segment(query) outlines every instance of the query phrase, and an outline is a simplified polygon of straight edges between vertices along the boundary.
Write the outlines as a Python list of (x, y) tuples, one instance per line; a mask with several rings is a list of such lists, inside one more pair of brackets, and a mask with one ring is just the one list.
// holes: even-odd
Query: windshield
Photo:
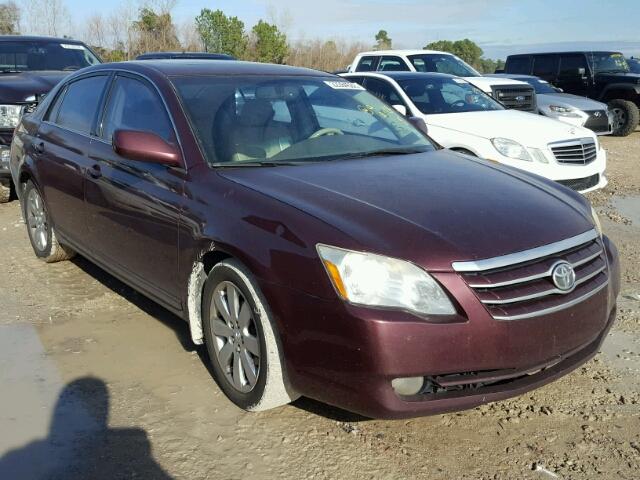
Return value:
[(505, 110), (502, 105), (474, 86), (464, 80), (457, 78), (444, 77), (440, 78), (412, 79), (400, 80), (398, 83), (419, 110), (425, 114), (440, 114), (500, 110)]
[(225, 76), (172, 77), (188, 114), (195, 133), (209, 162), (214, 165), (235, 166), (336, 160), (347, 157), (360, 157), (391, 152), (411, 153), (435, 150), (429, 140), (392, 108), (364, 90), (360, 85), (343, 80), (328, 78), (254, 76), (248, 77)]
[(540, 79), (534, 78), (516, 78), (519, 80), (523, 81), (531, 85), (534, 89), (536, 94), (554, 94), (559, 92), (546, 81)]
[(88, 49), (83, 45), (75, 43), (20, 41), (2, 41), (0, 45), (0, 72), (43, 71), (70, 71), (101, 63), (99, 59)]
[(621, 53), (601, 53), (595, 52), (591, 55), (595, 73), (628, 73), (630, 70), (625, 58)]
[(477, 71), (460, 59), (451, 54), (421, 54), (408, 57), (415, 68), (417, 72), (426, 72), (443, 73), (463, 77), (474, 77), (481, 76)]

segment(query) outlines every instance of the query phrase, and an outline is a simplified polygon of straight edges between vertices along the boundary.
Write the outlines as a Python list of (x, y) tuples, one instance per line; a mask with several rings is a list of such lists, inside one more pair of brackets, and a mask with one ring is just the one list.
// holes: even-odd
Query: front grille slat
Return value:
[[(550, 314), (569, 308), (587, 300), (598, 293), (608, 285), (608, 273), (606, 255), (598, 235), (593, 231), (554, 244), (502, 257), (472, 262), (454, 262), (455, 268), (495, 320), (518, 320)], [(570, 264), (575, 271), (575, 283), (570, 290), (562, 290), (553, 283), (552, 274), (557, 264), (563, 262)]]
[(562, 164), (581, 165), (589, 164), (597, 158), (597, 148), (593, 138), (583, 138), (573, 141), (568, 141), (553, 143), (549, 145), (549, 146), (557, 161)]
[(493, 87), (493, 97), (503, 103), (507, 108), (532, 112), (536, 110), (535, 94), (533, 88), (528, 86), (510, 85), (506, 86), (501, 86)]

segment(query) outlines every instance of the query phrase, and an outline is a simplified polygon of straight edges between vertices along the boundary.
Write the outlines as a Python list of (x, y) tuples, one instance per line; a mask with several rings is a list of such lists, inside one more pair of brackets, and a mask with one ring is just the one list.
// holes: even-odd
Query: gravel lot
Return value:
[(601, 138), (609, 154), (609, 187), (589, 196), (601, 214), (604, 229), (620, 248), (623, 276), (618, 321), (600, 353), (593, 361), (557, 382), (523, 396), (458, 413), (400, 421), (368, 420), (304, 399), (275, 411), (249, 415), (232, 406), (218, 389), (205, 365), (205, 351), (190, 344), (187, 325), (83, 259), (49, 265), (39, 262), (32, 253), (16, 202), (0, 206), (0, 382), (0, 479), (47, 478), (173, 478), (177, 479), (302, 478), (398, 479), (403, 478), (454, 479), (639, 479), (640, 472), (640, 129), (628, 138)]

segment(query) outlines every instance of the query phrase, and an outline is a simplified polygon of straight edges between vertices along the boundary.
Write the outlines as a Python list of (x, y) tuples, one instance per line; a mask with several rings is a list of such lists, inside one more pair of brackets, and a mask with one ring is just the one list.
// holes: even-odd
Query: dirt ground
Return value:
[(82, 258), (47, 266), (33, 256), (16, 202), (0, 206), (0, 354), (0, 479), (52, 478), (237, 479), (244, 478), (347, 479), (640, 479), (640, 130), (628, 138), (601, 138), (609, 153), (608, 188), (589, 196), (601, 214), (604, 229), (620, 248), (623, 276), (618, 321), (597, 358), (559, 381), (521, 397), (458, 413), (398, 421), (366, 420), (304, 398), (284, 408), (257, 414), (243, 413), (224, 398), (206, 367), (206, 353), (190, 343), (187, 325)]

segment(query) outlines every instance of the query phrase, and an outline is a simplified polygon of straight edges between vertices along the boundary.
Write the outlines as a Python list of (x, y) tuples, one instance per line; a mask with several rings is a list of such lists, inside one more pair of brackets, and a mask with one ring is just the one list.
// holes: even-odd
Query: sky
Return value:
[[(250, 28), (260, 18), (276, 18), (283, 21), (287, 33), (292, 39), (333, 38), (361, 41), (373, 44), (375, 33), (381, 29), (387, 30), (396, 48), (420, 48), (434, 40), (469, 38), (479, 44), (488, 58), (504, 58), (507, 54), (537, 50), (596, 48), (620, 50), (627, 54), (640, 55), (640, 0), (490, 0), (313, 0), (178, 0), (172, 14), (177, 23), (183, 23), (194, 18), (202, 8), (221, 9), (227, 14), (238, 16)], [(110, 13), (122, 4), (121, 0), (104, 0), (97, 4), (89, 0), (64, 0), (77, 29), (82, 20), (97, 12)]]

